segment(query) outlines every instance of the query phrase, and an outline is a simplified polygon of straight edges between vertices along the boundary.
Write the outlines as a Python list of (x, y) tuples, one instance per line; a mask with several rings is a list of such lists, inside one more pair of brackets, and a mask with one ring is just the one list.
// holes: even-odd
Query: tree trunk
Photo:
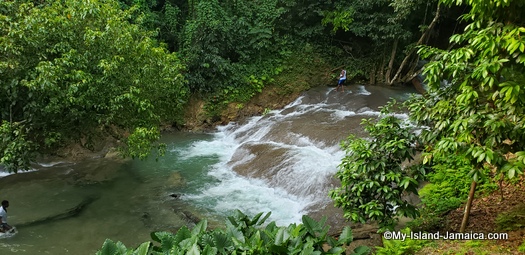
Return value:
[(375, 85), (376, 83), (376, 67), (374, 66), (373, 65), (370, 71), (369, 82), (371, 85)]
[(377, 66), (376, 75), (376, 82), (382, 83), (386, 82), (384, 81), (385, 69), (387, 64), (386, 62), (387, 60), (385, 56), (386, 50), (385, 48), (384, 54), (383, 52), (382, 57), (380, 62), (380, 66), (378, 68)]
[(391, 73), (392, 71), (395, 58), (395, 57), (397, 50), (399, 39), (395, 39), (394, 43), (392, 47), (392, 50), (389, 62), (385, 76), (385, 82), (389, 84), (391, 84)]
[(460, 231), (462, 234), (464, 232), (467, 224), (468, 224), (469, 216), (472, 204), (474, 197), (476, 186), (477, 185), (476, 181), (472, 181), (468, 199), (467, 204), (466, 204), (463, 218), (461, 226)]
[[(432, 31), (436, 24), (439, 18), (440, 14), (440, 5), (438, 2), (436, 13), (432, 21), (420, 38), (416, 44), (417, 45), (421, 45), (430, 34), (431, 30)], [(414, 47), (406, 56), (399, 67), (395, 75), (389, 83), (389, 85), (391, 85), (398, 80), (398, 78), (402, 71), (405, 66), (414, 52), (416, 51), (416, 47)]]

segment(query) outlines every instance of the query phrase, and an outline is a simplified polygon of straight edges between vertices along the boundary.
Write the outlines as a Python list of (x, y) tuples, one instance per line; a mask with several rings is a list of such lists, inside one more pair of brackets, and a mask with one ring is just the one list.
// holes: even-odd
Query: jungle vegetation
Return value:
[[(525, 128), (524, 124), (525, 80), (524, 2), (517, 0), (477, 1), (445, 0), (434, 1), (372, 0), (357, 1), (343, 0), (260, 0), (250, 1), (228, 0), (95, 0), (85, 1), (63, 0), (5, 0), (0, 2), (0, 165), (9, 171), (15, 172), (27, 169), (37, 153), (62, 147), (74, 141), (89, 147), (97, 137), (111, 135), (119, 138), (124, 155), (135, 158), (146, 158), (154, 148), (162, 152), (163, 146), (157, 143), (161, 124), (184, 125), (184, 107), (192, 96), (206, 101), (209, 115), (216, 116), (231, 102), (245, 103), (268, 86), (286, 87), (277, 78), (294, 74), (294, 58), (308, 59), (315, 55), (335, 70), (345, 67), (351, 78), (370, 84), (405, 84), (427, 82), (427, 92), (405, 103), (414, 125), (420, 128), (420, 136), (412, 134), (413, 128), (390, 117), (386, 108), (383, 119), (363, 122), (375, 141), (370, 142), (350, 137), (342, 146), (348, 151), (338, 174), (343, 185), (330, 194), (351, 221), (378, 220), (385, 229), (393, 227), (395, 215), (417, 217), (422, 212), (399, 199), (404, 192), (414, 192), (418, 181), (424, 179), (434, 182), (434, 190), (424, 199), (430, 206), (440, 191), (457, 206), (467, 201), (467, 209), (477, 187), (492, 189), (498, 181), (522, 175), (525, 167)], [(179, 249), (192, 254), (218, 254), (221, 248), (202, 244), (213, 244), (211, 238), (234, 242), (236, 253), (267, 254), (265, 249), (277, 249), (274, 253), (321, 254), (318, 242), (332, 242), (334, 249), (350, 239), (346, 232), (339, 242), (325, 239), (322, 224), (303, 219), (303, 227), (290, 226), (286, 229), (268, 229), (264, 234), (255, 230), (259, 219), (250, 220), (240, 213), (228, 232), (206, 233), (204, 221), (195, 231), (181, 230), (176, 235), (154, 234), (153, 239), (162, 242), (159, 248), (148, 242), (134, 250), (108, 241), (101, 254), (149, 253)], [(407, 169), (399, 167), (400, 162), (413, 158), (418, 151), (423, 153), (423, 166)], [(446, 205), (446, 199), (437, 208), (447, 210)], [(173, 240), (179, 240), (187, 246), (174, 245)], [(262, 245), (270, 240), (275, 246)], [(365, 192), (368, 199), (358, 199)]]
[[(525, 166), (525, 124), (524, 119), (525, 50), (523, 9), (525, 3), (521, 1), (466, 1), (443, 0), (439, 3), (445, 7), (466, 4), (469, 10), (459, 18), (467, 24), (462, 32), (450, 36), (450, 46), (444, 49), (425, 45), (418, 47), (418, 56), (429, 61), (422, 70), (429, 90), (422, 96), (415, 96), (404, 104), (410, 114), (411, 125), (393, 121), (389, 115), (391, 105), (385, 107), (384, 116), (374, 123), (365, 122), (365, 128), (373, 139), (369, 141), (349, 137), (342, 148), (350, 148), (340, 167), (338, 176), (342, 183), (341, 187), (334, 190), (331, 195), (338, 206), (344, 208), (346, 217), (355, 221), (376, 220), (383, 229), (392, 229), (395, 223), (396, 216), (408, 216), (418, 219), (411, 224), (421, 230), (439, 230), (445, 213), (464, 205), (464, 215), (459, 232), (466, 232), (472, 202), (476, 193), (489, 193), (502, 187), (502, 183), (521, 179)], [(417, 193), (417, 185), (422, 176), (431, 183), (421, 190), (423, 209), (414, 208), (401, 199), (403, 193)], [(414, 158), (416, 149), (422, 153), (422, 165), (404, 168), (400, 167), (402, 160)], [(382, 251), (389, 255), (407, 244), (397, 243)], [(406, 130), (418, 131), (419, 136), (409, 137)]]
[(75, 142), (89, 148), (97, 137), (110, 135), (120, 139), (125, 156), (145, 158), (152, 149), (162, 150), (163, 146), (157, 143), (160, 124), (184, 125), (183, 110), (190, 97), (197, 97), (207, 102), (205, 107), (211, 117), (218, 116), (229, 103), (238, 102), (240, 106), (268, 86), (287, 87), (274, 78), (290, 75), (305, 75), (303, 70), (296, 70), (297, 59), (308, 60), (313, 55), (335, 69), (345, 66), (351, 78), (369, 80), (373, 83), (402, 83), (417, 72), (417, 55), (414, 51), (416, 45), (437, 41), (430, 38), (437, 32), (450, 33), (449, 29), (438, 29), (434, 20), (440, 13), (437, 2), (372, 0), (363, 2), (353, 1), (305, 1), (287, 0), (241, 1), (196, 0), (180, 1), (136, 0), (50, 1), (23, 0), (0, 2), (0, 74), (1, 124), (0, 163), (9, 171), (25, 170), (37, 152), (49, 151)]

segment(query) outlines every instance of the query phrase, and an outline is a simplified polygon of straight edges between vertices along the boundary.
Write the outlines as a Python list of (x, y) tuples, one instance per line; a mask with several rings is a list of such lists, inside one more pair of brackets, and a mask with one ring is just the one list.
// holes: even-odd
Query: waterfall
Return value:
[(218, 181), (207, 185), (193, 194), (185, 194), (184, 199), (203, 207), (209, 208), (227, 215), (231, 210), (238, 209), (252, 215), (261, 212), (272, 212), (271, 219), (282, 225), (300, 222), (302, 215), (333, 207), (327, 192), (337, 184), (334, 176), (344, 155), (338, 143), (351, 134), (362, 135), (361, 118), (376, 118), (379, 114), (378, 107), (385, 104), (390, 97), (405, 98), (408, 93), (381, 87), (366, 87), (358, 85), (349, 87), (343, 93), (333, 91), (333, 88), (320, 87), (307, 92), (290, 104), (282, 109), (271, 111), (265, 115), (253, 117), (241, 123), (233, 123), (217, 127), (211, 140), (195, 142), (189, 147), (178, 152), (185, 158), (218, 156), (219, 162), (209, 167), (208, 174)]

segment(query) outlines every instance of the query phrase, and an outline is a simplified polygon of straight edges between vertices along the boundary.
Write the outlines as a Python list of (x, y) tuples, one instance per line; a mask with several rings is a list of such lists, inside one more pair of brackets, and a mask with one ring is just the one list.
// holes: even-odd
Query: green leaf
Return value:
[(216, 255), (218, 253), (217, 248), (213, 247), (209, 246), (211, 245), (206, 245), (204, 249), (202, 250), (202, 254), (205, 255)]
[(230, 224), (228, 224), (227, 227), (228, 234), (233, 238), (234, 238), (242, 243), (243, 243), (246, 241), (243, 232), (237, 229), (237, 228)]
[(110, 255), (117, 254), (118, 249), (116, 245), (112, 240), (108, 239), (106, 239), (102, 246), (102, 247), (97, 253), (97, 255)]
[(232, 243), (228, 237), (228, 236), (223, 233), (219, 232), (213, 232), (213, 237), (215, 246), (218, 250), (220, 252), (224, 251), (231, 247), (232, 245)]
[(151, 246), (151, 242), (144, 242), (132, 253), (135, 255), (148, 255)]
[(201, 253), (199, 248), (197, 244), (193, 244), (193, 245), (190, 250), (185, 254), (187, 255), (200, 255)]
[(371, 248), (366, 246), (359, 246), (357, 247), (353, 250), (353, 251), (352, 255), (363, 255), (370, 254), (371, 252)]
[(307, 215), (303, 215), (302, 218), (302, 222), (304, 226), (308, 233), (309, 233), (313, 236), (318, 236), (315, 234), (317, 234), (319, 227), (317, 222)]
[(265, 223), (263, 222), (267, 222), (265, 221), (270, 217), (271, 213), (272, 212), (267, 212), (269, 213), (265, 213), (267, 214), (261, 219), (259, 221), (257, 224), (257, 225), (261, 225)]
[(204, 233), (206, 231), (207, 225), (207, 220), (205, 219), (201, 221), (192, 229), (191, 234), (194, 236), (199, 235), (197, 234)]
[(345, 226), (342, 231), (339, 237), (339, 242), (343, 244), (348, 245), (353, 241), (353, 235), (352, 230), (349, 226)]
[(516, 171), (515, 167), (513, 167), (508, 170), (507, 175), (509, 179), (513, 179), (515, 176)]
[(284, 244), (289, 240), (290, 236), (290, 235), (287, 229), (283, 227), (284, 228), (279, 228), (279, 229), (275, 238), (274, 244), (280, 246)]

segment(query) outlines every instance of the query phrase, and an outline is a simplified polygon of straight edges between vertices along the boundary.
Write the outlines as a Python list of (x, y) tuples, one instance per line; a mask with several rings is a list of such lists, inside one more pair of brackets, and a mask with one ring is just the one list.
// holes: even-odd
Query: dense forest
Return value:
[[(424, 93), (406, 102), (385, 107), (381, 119), (363, 123), (373, 140), (350, 138), (341, 144), (347, 153), (340, 166), (341, 186), (329, 194), (345, 212), (345, 217), (356, 222), (378, 221), (382, 231), (394, 228), (398, 215), (415, 218), (413, 227), (428, 230), (439, 228), (444, 213), (466, 204), (463, 232), (475, 191), (489, 193), (502, 188), (503, 183), (522, 178), (525, 167), (525, 35), (524, 2), (519, 0), (473, 1), (450, 0), (414, 1), (394, 0), (334, 1), (292, 0), (187, 0), (94, 0), (86, 1), (64, 0), (8, 0), (0, 2), (0, 103), (1, 111), (0, 144), (0, 164), (10, 172), (28, 169), (36, 156), (76, 142), (90, 149), (99, 137), (113, 137), (119, 141), (123, 155), (134, 158), (145, 158), (154, 150), (163, 151), (163, 145), (158, 143), (161, 125), (183, 127), (188, 120), (184, 110), (192, 99), (202, 100), (207, 118), (216, 119), (232, 102), (239, 108), (265, 89), (276, 88), (283, 97), (319, 84), (305, 82), (322, 73), (330, 73), (335, 78), (341, 68), (348, 70), (349, 79), (367, 84), (417, 86)], [(135, 249), (136, 253), (171, 251), (175, 254), (287, 254), (340, 254), (344, 249), (336, 249), (352, 240), (351, 230), (345, 229), (338, 240), (325, 236), (323, 225), (303, 217), (304, 225), (281, 228), (271, 225), (261, 232), (254, 228), (264, 222), (260, 214), (253, 219), (239, 213), (227, 232), (207, 233), (205, 221), (193, 230), (182, 229), (175, 235), (160, 233), (151, 236), (162, 245), (154, 248), (149, 241)], [(425, 207), (419, 208), (404, 201), (401, 195), (416, 192), (421, 181), (431, 182), (420, 192)], [(414, 125), (406, 127), (389, 113), (400, 108), (406, 108)], [(127, 250), (122, 244), (107, 242), (101, 254)], [(400, 167), (403, 161), (412, 159), (421, 154), (422, 163), (409, 168)], [(323, 251), (322, 246), (327, 242), (335, 249)], [(413, 126), (424, 127), (415, 135)], [(355, 253), (366, 253), (367, 249), (357, 249)]]
[[(205, 108), (209, 117), (218, 116), (230, 102), (245, 103), (267, 86), (279, 86), (285, 95), (291, 93), (286, 80), (275, 80), (280, 76), (307, 76), (303, 80), (310, 79), (312, 67), (303, 64), (313, 59), (325, 63), (326, 72), (345, 66), (350, 77), (375, 83), (407, 83), (419, 72), (418, 57), (415, 51), (417, 45), (436, 43), (461, 24), (453, 10), (442, 11), (436, 1), (365, 1), (164, 1), (147, 0), (139, 1), (3, 1), (1, 5), (2, 24), (1, 59), (2, 155), (2, 163), (10, 172), (27, 168), (35, 152), (47, 151), (76, 142), (89, 148), (99, 136), (114, 136), (123, 142), (121, 147), (126, 156), (145, 158), (151, 149), (160, 147), (155, 142), (159, 137), (159, 124), (184, 125), (184, 108), (190, 97), (198, 97), (206, 102)], [(304, 84), (298, 88), (305, 89), (312, 85)]]

